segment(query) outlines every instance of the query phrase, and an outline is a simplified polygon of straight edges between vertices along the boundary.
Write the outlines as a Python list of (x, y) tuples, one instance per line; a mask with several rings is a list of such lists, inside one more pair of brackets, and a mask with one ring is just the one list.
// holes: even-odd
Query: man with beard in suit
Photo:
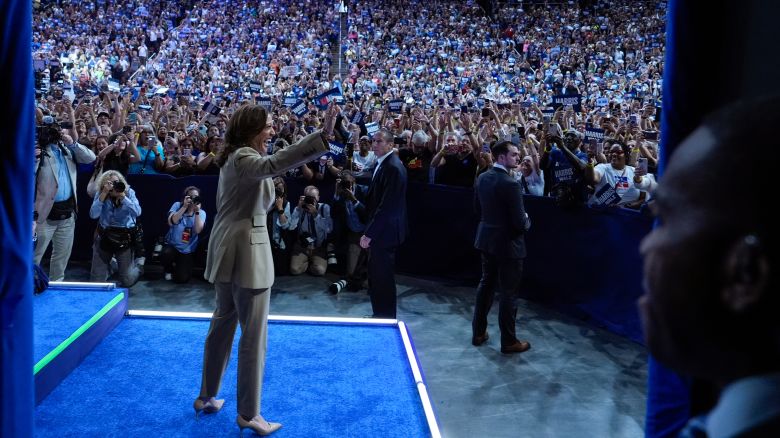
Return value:
[(487, 316), (492, 305), (494, 292), (498, 291), (500, 297), (498, 318), (501, 335), (501, 352), (507, 354), (524, 352), (530, 348), (530, 343), (516, 339), (515, 322), (517, 312), (516, 301), (522, 276), (523, 260), (526, 255), (524, 234), (531, 224), (524, 209), (522, 190), (520, 184), (510, 173), (518, 167), (520, 156), (517, 146), (509, 141), (500, 141), (490, 149), (494, 158), (494, 166), (478, 177), (475, 192), (475, 208), (481, 219), (478, 227), (475, 246), (482, 254), (482, 275), (478, 288), (472, 326), (473, 334), (472, 343), (475, 347), (484, 344), (489, 338), (487, 327)]

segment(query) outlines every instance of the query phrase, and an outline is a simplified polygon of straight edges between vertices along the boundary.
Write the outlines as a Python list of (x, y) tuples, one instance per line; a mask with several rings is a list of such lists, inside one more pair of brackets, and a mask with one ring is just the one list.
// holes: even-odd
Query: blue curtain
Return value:
[(3, 158), (0, 162), (0, 221), (2, 228), (0, 259), (0, 385), (0, 437), (33, 437), (34, 384), (33, 379), (32, 325), (32, 199), (34, 123), (34, 88), (31, 51), (31, 29), (32, 17), (30, 0), (3, 0), (0, 4), (1, 35), (0, 40), (0, 105), (6, 115), (0, 119), (0, 137), (4, 141)]

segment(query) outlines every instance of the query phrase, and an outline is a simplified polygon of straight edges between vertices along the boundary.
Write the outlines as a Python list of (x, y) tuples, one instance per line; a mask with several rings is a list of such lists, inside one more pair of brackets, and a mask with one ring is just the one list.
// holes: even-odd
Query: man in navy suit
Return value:
[(366, 174), (364, 178), (371, 178), (370, 186), (366, 197), (366, 208), (368, 220), (364, 233), (360, 240), (360, 246), (369, 251), (368, 270), (370, 295), (374, 318), (396, 318), (396, 288), (394, 275), (395, 253), (396, 249), (404, 240), (407, 234), (406, 197), (407, 174), (404, 166), (393, 150), (393, 134), (384, 129), (377, 132), (372, 139), (372, 149), (377, 157), (377, 165)]
[(515, 329), (516, 301), (522, 276), (523, 260), (526, 255), (524, 233), (531, 226), (524, 208), (521, 184), (509, 173), (518, 167), (520, 158), (517, 146), (509, 141), (500, 141), (491, 148), (495, 163), (492, 168), (480, 175), (477, 181), (475, 191), (475, 208), (481, 219), (478, 227), (475, 246), (482, 254), (482, 275), (478, 288), (472, 326), (473, 333), (472, 344), (476, 346), (481, 345), (488, 340), (487, 318), (496, 290), (500, 295), (498, 320), (501, 334), (501, 352), (507, 354), (524, 352), (530, 348), (529, 342), (517, 340)]

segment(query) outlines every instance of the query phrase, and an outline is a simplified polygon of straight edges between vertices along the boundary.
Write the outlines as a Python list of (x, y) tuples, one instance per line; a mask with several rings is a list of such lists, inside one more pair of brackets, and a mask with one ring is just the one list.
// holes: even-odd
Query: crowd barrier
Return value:
[[(639, 241), (652, 228), (652, 219), (634, 211), (581, 209), (563, 211), (549, 198), (525, 196), (525, 206), (532, 220), (532, 227), (526, 238), (528, 250), (521, 295), (525, 298), (540, 302), (634, 340), (641, 342), (641, 332), (636, 305), (641, 289), (642, 264), (638, 251)], [(397, 271), (405, 274), (434, 277), (458, 284), (476, 285), (480, 274), (480, 256), (473, 246), (478, 219), (473, 210), (473, 189), (410, 182), (407, 197), (410, 234), (397, 255)], [(205, 242), (211, 229), (216, 212), (214, 208), (218, 176), (195, 176), (176, 178), (166, 175), (129, 175), (128, 182), (136, 193), (142, 208), (140, 220), (144, 229), (147, 254), (151, 254), (156, 239), (167, 232), (167, 212), (173, 202), (181, 199), (184, 188), (191, 185), (199, 187), (208, 219), (202, 236)], [(89, 174), (81, 174), (78, 179), (79, 217), (76, 227), (72, 260), (91, 261), (91, 248), (96, 222), (87, 216), (92, 199), (85, 194)], [(288, 180), (289, 199), (298, 199), (307, 183), (300, 180)], [(333, 187), (323, 186), (321, 190), (321, 200), (332, 199)]]

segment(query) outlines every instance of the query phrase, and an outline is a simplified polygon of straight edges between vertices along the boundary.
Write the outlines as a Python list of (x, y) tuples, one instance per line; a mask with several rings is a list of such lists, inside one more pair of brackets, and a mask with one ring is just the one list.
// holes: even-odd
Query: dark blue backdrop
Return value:
[(0, 137), (3, 142), (3, 158), (0, 162), (0, 234), (0, 344), (0, 437), (33, 437), (33, 409), (34, 403), (33, 378), (32, 321), (32, 196), (34, 124), (34, 87), (31, 51), (31, 29), (32, 17), (30, 0), (2, 0), (0, 6), (0, 107), (5, 115), (0, 118)]
[[(603, 211), (584, 208), (573, 211), (560, 211), (550, 198), (526, 196), (525, 203), (533, 224), (527, 236), (528, 255), (525, 266), (523, 296), (552, 306), (637, 341), (641, 341), (641, 332), (635, 302), (641, 292), (641, 262), (638, 252), (639, 241), (651, 228), (652, 220), (634, 211), (622, 210)], [(397, 271), (417, 275), (442, 277), (475, 285), (480, 275), (479, 254), (473, 247), (477, 218), (472, 208), (473, 189), (410, 182), (407, 194), (410, 235), (399, 251), (397, 258)], [(149, 254), (157, 237), (167, 233), (167, 213), (172, 203), (181, 198), (185, 187), (194, 185), (200, 188), (204, 206), (209, 218), (202, 238), (207, 238), (213, 221), (217, 176), (195, 176), (177, 179), (167, 175), (131, 175), (127, 181), (135, 191), (142, 208), (141, 222), (146, 236), (146, 247)], [(79, 211), (72, 259), (90, 261), (91, 257), (91, 243), (96, 221), (87, 218), (91, 201), (86, 195), (85, 188), (89, 175), (82, 173), (79, 177)], [(288, 184), (289, 199), (297, 199), (306, 184), (292, 179)], [(332, 197), (332, 190), (323, 187), (320, 198), (325, 201)]]

